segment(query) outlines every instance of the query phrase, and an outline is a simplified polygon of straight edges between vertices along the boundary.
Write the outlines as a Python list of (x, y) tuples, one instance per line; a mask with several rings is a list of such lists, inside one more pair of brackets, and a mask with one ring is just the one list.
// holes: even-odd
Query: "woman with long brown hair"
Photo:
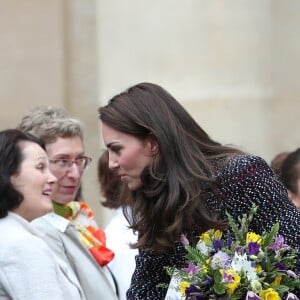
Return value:
[(158, 85), (150, 83), (140, 83), (113, 97), (107, 104), (99, 109), (103, 138), (109, 153), (109, 166), (129, 188), (133, 194), (133, 200), (130, 206), (132, 213), (132, 227), (138, 234), (138, 240), (134, 247), (139, 248), (139, 254), (136, 259), (136, 267), (127, 296), (128, 300), (163, 299), (167, 290), (162, 284), (166, 284), (171, 280), (164, 267), (171, 266), (182, 268), (185, 264), (185, 250), (180, 241), (181, 234), (185, 234), (191, 242), (196, 236), (210, 228), (221, 229), (226, 228), (226, 211), (236, 218), (249, 211), (254, 203), (258, 208), (250, 229), (256, 232), (268, 231), (276, 223), (280, 223), (280, 232), (289, 244), (300, 250), (300, 214), (291, 203), (283, 186), (275, 177), (269, 166), (262, 158), (244, 153), (236, 148), (224, 145), (213, 140), (170, 93)]

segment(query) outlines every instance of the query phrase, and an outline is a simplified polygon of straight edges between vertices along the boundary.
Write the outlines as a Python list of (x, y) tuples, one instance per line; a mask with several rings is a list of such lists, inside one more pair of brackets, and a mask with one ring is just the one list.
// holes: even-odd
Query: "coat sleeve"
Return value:
[(163, 267), (169, 265), (170, 263), (166, 256), (162, 254), (152, 254), (149, 252), (140, 251), (140, 253), (136, 257), (136, 268), (133, 274), (131, 282), (131, 286), (127, 292), (127, 300), (133, 300), (156, 299), (164, 299), (166, 292), (166, 288), (159, 287), (158, 285), (164, 283), (169, 283), (170, 279)]
[(164, 254), (160, 254), (143, 251), (140, 251), (139, 255), (136, 256), (136, 268), (134, 273), (132, 277), (131, 285), (127, 293), (127, 300), (139, 300), (152, 299), (161, 300), (165, 299), (165, 294), (166, 296), (168, 286), (170, 282), (170, 277), (167, 273), (165, 269), (166, 266), (174, 266), (178, 268), (181, 268), (185, 266), (185, 251), (183, 246), (181, 243), (175, 242), (174, 248), (174, 252), (168, 255)]
[(259, 208), (251, 224), (251, 229), (258, 233), (270, 230), (274, 224), (279, 223), (280, 226), (279, 233), (283, 235), (290, 246), (300, 250), (300, 213), (288, 197), (287, 191), (283, 184), (277, 180), (273, 172), (266, 162), (262, 158), (254, 156), (242, 156), (232, 161), (219, 178), (222, 196), (222, 210), (227, 211), (235, 218), (241, 214), (248, 213), (253, 203)]
[[(300, 232), (298, 229), (300, 225), (300, 214), (288, 198), (287, 192), (283, 185), (276, 179), (273, 172), (264, 160), (255, 156), (243, 155), (232, 159), (219, 175), (217, 181), (220, 192), (216, 197), (210, 195), (207, 201), (207, 206), (226, 220), (225, 210), (235, 218), (249, 211), (254, 203), (258, 206), (258, 210), (252, 223), (252, 230), (258, 233), (270, 230), (274, 224), (279, 223), (280, 227), (280, 232), (285, 238), (287, 243), (300, 251)], [(180, 267), (183, 258), (183, 251), (178, 251), (172, 256), (159, 255), (141, 251), (136, 260), (136, 269), (133, 275), (130, 288), (127, 293), (128, 300), (157, 299), (163, 299), (167, 290), (157, 287), (161, 283), (169, 283), (170, 278), (164, 270), (164, 266), (173, 265)]]
[(30, 239), (21, 239), (16, 243), (7, 248), (4, 254), (5, 259), (0, 260), (3, 262), (0, 269), (0, 279), (4, 288), (11, 299), (34, 300), (54, 300), (52, 299), (63, 300), (64, 298), (63, 292), (61, 288), (61, 283), (59, 279), (61, 278), (60, 269), (52, 254), (45, 243), (37, 238)]

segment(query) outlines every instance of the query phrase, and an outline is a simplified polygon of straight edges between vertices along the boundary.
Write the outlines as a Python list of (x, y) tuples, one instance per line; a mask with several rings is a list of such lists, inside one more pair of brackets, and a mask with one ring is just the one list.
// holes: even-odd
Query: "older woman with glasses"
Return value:
[(84, 154), (83, 135), (81, 123), (77, 120), (66, 116), (63, 110), (51, 107), (38, 107), (22, 118), (18, 128), (39, 137), (44, 142), (49, 159), (49, 166), (52, 173), (56, 176), (57, 180), (53, 187), (52, 198), (54, 212), (46, 215), (33, 221), (33, 225), (46, 234), (45, 239), (48, 244), (57, 255), (69, 264), (76, 274), (87, 299), (92, 300), (118, 300), (114, 279), (106, 265), (113, 259), (114, 253), (105, 246), (105, 235), (95, 222), (93, 212), (87, 204), (81, 201), (74, 201), (81, 184), (81, 178), (84, 171), (93, 160)]

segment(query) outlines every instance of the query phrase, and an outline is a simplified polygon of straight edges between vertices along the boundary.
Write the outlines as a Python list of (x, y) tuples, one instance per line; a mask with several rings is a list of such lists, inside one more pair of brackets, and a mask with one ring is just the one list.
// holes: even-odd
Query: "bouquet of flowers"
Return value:
[[(249, 225), (257, 209), (254, 205), (248, 215), (243, 215), (236, 224), (232, 217), (227, 214), (231, 234), (226, 237), (218, 230), (211, 229), (200, 235), (199, 240), (196, 247), (192, 247), (184, 235), (182, 241), (186, 247), (188, 264), (185, 268), (179, 270), (167, 267), (167, 272), (173, 276), (169, 289), (176, 290), (177, 295), (181, 295), (177, 299), (201, 300), (218, 299), (226, 299), (235, 300), (239, 299), (256, 300), (299, 299), (293, 292), (300, 287), (300, 279), (293, 269), (296, 262), (296, 252), (284, 242), (284, 237), (278, 234), (279, 224), (274, 225), (270, 232), (259, 235), (249, 231)], [(174, 297), (168, 298), (168, 292), (166, 299), (174, 299)]]

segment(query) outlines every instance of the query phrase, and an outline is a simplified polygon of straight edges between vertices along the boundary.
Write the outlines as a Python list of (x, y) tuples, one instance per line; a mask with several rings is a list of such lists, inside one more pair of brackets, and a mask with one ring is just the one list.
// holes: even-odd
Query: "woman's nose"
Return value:
[(109, 169), (115, 169), (119, 167), (119, 164), (117, 160), (115, 159), (109, 159)]

